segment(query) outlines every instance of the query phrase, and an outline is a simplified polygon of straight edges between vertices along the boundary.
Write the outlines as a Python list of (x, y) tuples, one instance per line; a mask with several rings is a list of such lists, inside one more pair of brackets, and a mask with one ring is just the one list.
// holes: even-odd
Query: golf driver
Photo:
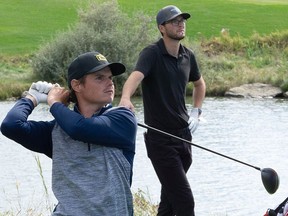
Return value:
[(202, 149), (226, 158), (245, 165), (253, 168), (260, 171), (261, 172), (261, 176), (262, 182), (267, 192), (271, 194), (274, 194), (277, 190), (279, 186), (279, 179), (278, 175), (274, 169), (270, 168), (266, 168), (262, 169), (258, 167), (244, 162), (228, 156), (214, 151), (207, 148), (203, 147), (184, 139), (166, 132), (153, 127), (149, 126), (139, 123), (136, 124), (141, 127), (146, 128), (164, 135), (174, 138), (187, 143), (198, 148)]

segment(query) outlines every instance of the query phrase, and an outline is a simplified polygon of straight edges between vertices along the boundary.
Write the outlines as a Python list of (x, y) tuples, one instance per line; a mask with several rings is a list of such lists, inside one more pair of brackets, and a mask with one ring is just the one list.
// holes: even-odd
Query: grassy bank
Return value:
[(265, 35), (255, 34), (248, 38), (238, 37), (230, 37), (229, 35), (225, 35), (207, 40), (203, 40), (197, 45), (195, 45), (199, 60), (202, 72), (207, 84), (207, 91), (208, 95), (221, 96), (230, 88), (244, 84), (258, 82), (270, 84), (279, 87), (284, 91), (288, 91), (288, 30), (281, 32), (276, 32)]
[[(194, 50), (196, 54), (202, 74), (206, 82), (207, 88), (207, 96), (223, 96), (226, 91), (232, 87), (238, 86), (247, 83), (253, 83), (258, 82), (270, 84), (280, 87), (284, 91), (288, 91), (288, 30), (286, 31), (273, 33), (263, 36), (256, 34), (249, 38), (237, 37), (232, 37), (228, 35), (224, 35), (208, 39), (204, 39), (197, 41), (184, 40), (184, 44)], [(30, 63), (31, 54), (22, 56), (4, 57), (0, 57), (0, 74), (1, 78), (0, 83), (1, 87), (0, 92), (0, 100), (5, 100), (8, 98), (16, 98), (20, 96), (23, 91), (28, 89), (31, 83), (35, 80), (32, 75), (32, 69)], [(189, 85), (187, 93), (191, 94), (192, 85)], [(118, 88), (117, 90), (119, 94), (122, 90)]]
[[(288, 17), (285, 13), (288, 9), (288, 2), (284, 0), (273, 1), (269, 0), (247, 0), (243, 1), (233, 0), (204, 0), (200, 2), (188, 3), (184, 1), (178, 1), (177, 5), (183, 10), (190, 12), (192, 16), (187, 25), (187, 35), (186, 45), (195, 51), (204, 77), (207, 83), (207, 95), (222, 95), (229, 88), (243, 83), (260, 82), (269, 83), (287, 89), (287, 48), (272, 46), (269, 41), (278, 36), (287, 41)], [(31, 65), (31, 58), (39, 47), (52, 39), (58, 33), (66, 30), (77, 21), (77, 10), (85, 5), (88, 1), (82, 1), (80, 5), (77, 0), (63, 0), (59, 1), (53, 0), (48, 2), (28, 0), (24, 2), (4, 0), (0, 2), (0, 16), (1, 20), (0, 33), (0, 71), (1, 81), (0, 100), (20, 96), (21, 92), (28, 88), (33, 79)], [(138, 0), (119, 0), (120, 9), (129, 14), (138, 10), (142, 10), (154, 19), (157, 10), (165, 5), (174, 3), (171, 1), (145, 2)], [(228, 35), (224, 36), (219, 33), (223, 27), (227, 30)], [(258, 41), (264, 41), (261, 46), (257, 46)]]
[[(188, 22), (187, 35), (191, 38), (203, 37), (208, 38), (218, 36), (222, 28), (229, 29), (231, 36), (240, 35), (244, 37), (249, 37), (255, 32), (262, 34), (268, 34), (272, 32), (284, 30), (288, 28), (288, 18), (287, 14), (288, 8), (288, 1), (284, 0), (247, 0), (243, 1), (239, 0), (206, 0), (189, 2), (181, 0), (177, 2), (177, 6), (183, 10), (191, 13), (192, 17)], [(0, 30), (0, 51), (1, 55), (9, 55), (30, 54), (38, 48), (40, 44), (51, 39), (53, 35), (60, 31), (68, 30), (68, 26), (74, 24), (77, 20), (77, 10), (85, 5), (89, 0), (80, 1), (74, 0), (52, 0), (48, 1), (40, 0), (37, 1), (31, 0), (20, 1), (16, 0), (4, 0), (0, 2), (0, 17), (1, 21)], [(148, 1), (134, 0), (118, 0), (121, 8), (126, 13), (131, 14), (136, 11), (142, 10), (154, 19), (158, 10), (164, 6), (170, 4), (175, 4), (175, 1), (169, 0)]]

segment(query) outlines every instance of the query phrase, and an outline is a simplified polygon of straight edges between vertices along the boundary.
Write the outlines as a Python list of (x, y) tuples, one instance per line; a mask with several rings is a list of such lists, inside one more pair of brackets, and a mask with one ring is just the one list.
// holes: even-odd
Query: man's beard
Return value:
[(176, 34), (170, 34), (168, 31), (167, 35), (170, 39), (177, 40), (179, 41), (185, 38), (185, 33), (183, 36), (179, 36)]

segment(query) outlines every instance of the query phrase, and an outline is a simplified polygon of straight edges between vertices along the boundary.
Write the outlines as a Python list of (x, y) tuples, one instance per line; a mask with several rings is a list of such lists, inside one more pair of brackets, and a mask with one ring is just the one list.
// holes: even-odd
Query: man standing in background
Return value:
[[(161, 9), (158, 13), (156, 19), (158, 28), (162, 36), (160, 40), (148, 46), (142, 50), (135, 68), (124, 85), (121, 99), (119, 105), (134, 110), (134, 106), (131, 102), (131, 97), (141, 82), (144, 108), (144, 119), (146, 124), (150, 126), (172, 134), (187, 140), (192, 140), (192, 134), (197, 128), (201, 111), (202, 103), (205, 97), (206, 86), (204, 80), (201, 75), (194, 55), (192, 51), (181, 44), (181, 40), (185, 37), (186, 21), (190, 17), (190, 13), (183, 13), (176, 6), (170, 5)], [(192, 155), (191, 146), (185, 143), (149, 130), (145, 134), (145, 142), (148, 155), (152, 163), (161, 185), (161, 198), (158, 210), (158, 216), (195, 216), (194, 209), (195, 204), (191, 188), (186, 176), (187, 171), (192, 163)], [(188, 82), (193, 82), (194, 87), (192, 99), (193, 101), (193, 108), (189, 116), (185, 103), (186, 89)]]

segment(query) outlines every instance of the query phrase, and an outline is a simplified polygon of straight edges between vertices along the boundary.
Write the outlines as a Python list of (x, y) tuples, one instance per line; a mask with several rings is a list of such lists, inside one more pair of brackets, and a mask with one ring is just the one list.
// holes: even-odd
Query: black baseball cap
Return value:
[(108, 66), (111, 70), (113, 76), (116, 76), (121, 74), (125, 72), (126, 68), (125, 67), (122, 63), (109, 63), (105, 56), (100, 53), (96, 51), (94, 52), (88, 52), (80, 55), (72, 61), (72, 62), (68, 68), (68, 85), (70, 89), (71, 87), (71, 80), (75, 79), (79, 79), (85, 75), (87, 74), (96, 72)]
[(156, 17), (157, 25), (157, 26), (162, 25), (162, 24), (175, 18), (180, 15), (183, 16), (184, 19), (186, 19), (190, 18), (190, 14), (188, 13), (182, 13), (180, 9), (177, 7), (173, 5), (169, 5), (161, 9), (158, 13)]

